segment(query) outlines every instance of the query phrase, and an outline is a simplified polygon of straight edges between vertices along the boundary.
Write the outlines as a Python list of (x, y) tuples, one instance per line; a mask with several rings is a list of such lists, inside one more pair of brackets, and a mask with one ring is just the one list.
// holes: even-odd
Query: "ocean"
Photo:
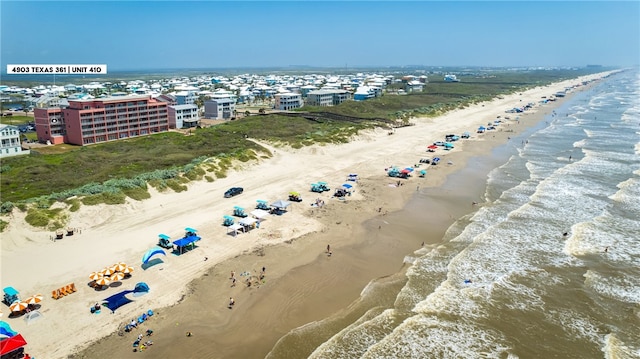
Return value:
[[(331, 317), (293, 330), (276, 344), (267, 358), (640, 358), (640, 75), (636, 69), (611, 76), (585, 91), (575, 94), (524, 136), (516, 137), (500, 150), (503, 160), (488, 171), (485, 191), (476, 211), (455, 221), (439, 244), (422, 248), (404, 259), (408, 266), (400, 274), (372, 281), (355, 304)], [(410, 205), (419, 207), (421, 198), (418, 194)]]

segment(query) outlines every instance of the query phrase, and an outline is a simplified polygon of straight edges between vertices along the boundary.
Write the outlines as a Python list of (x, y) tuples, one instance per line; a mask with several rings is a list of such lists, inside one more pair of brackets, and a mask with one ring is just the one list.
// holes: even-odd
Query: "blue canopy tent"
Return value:
[(144, 282), (140, 282), (136, 284), (133, 291), (134, 292), (133, 296), (137, 297), (148, 293), (150, 290), (149, 286)]
[(194, 234), (193, 235), (187, 236), (184, 237), (173, 242), (173, 244), (177, 246), (179, 249), (180, 254), (182, 254), (184, 246), (185, 247), (190, 246), (194, 246), (195, 242), (201, 239), (202, 238)]
[(113, 312), (120, 307), (129, 303), (133, 301), (126, 297), (126, 294), (133, 293), (133, 290), (127, 290), (118, 293), (107, 298), (102, 301), (104, 306), (108, 308)]
[(166, 256), (166, 252), (162, 249), (157, 247), (154, 247), (146, 252), (143, 256), (142, 259), (142, 264), (145, 265), (150, 261), (152, 257), (156, 255), (161, 255), (159, 254)]

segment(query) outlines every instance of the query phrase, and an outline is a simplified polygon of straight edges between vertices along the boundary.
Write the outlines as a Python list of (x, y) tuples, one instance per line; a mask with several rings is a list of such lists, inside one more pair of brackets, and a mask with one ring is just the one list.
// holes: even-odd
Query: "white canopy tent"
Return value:
[(269, 214), (269, 212), (261, 209), (257, 209), (249, 213), (260, 221), (267, 217)]
[(251, 226), (257, 222), (257, 219), (252, 217), (245, 217), (238, 222), (239, 224), (245, 227), (247, 227)]
[(233, 231), (234, 236), (237, 236), (238, 230), (240, 230), (244, 231), (244, 227), (240, 224), (236, 223), (227, 227), (227, 233), (229, 233), (231, 229), (231, 231)]

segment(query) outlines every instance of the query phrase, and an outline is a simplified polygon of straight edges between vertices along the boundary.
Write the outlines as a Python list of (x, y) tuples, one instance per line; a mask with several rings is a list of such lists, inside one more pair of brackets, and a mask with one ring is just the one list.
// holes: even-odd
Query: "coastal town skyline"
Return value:
[[(384, 2), (368, 1), (338, 2), (205, 1), (195, 2), (156, 1), (132, 2), (3, 1), (1, 5), (2, 72), (6, 73), (8, 64), (106, 64), (110, 72), (126, 70), (281, 67), (311, 67), (344, 68), (386, 66), (582, 66), (590, 64), (627, 67), (640, 65), (640, 3), (631, 1), (607, 2)], [(42, 41), (43, 29), (53, 29), (59, 41)]]

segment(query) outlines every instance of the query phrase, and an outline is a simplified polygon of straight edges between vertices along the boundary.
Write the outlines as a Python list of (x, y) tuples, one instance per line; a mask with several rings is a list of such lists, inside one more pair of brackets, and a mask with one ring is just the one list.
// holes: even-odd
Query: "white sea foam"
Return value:
[(477, 327), (462, 318), (454, 321), (447, 321), (431, 316), (412, 316), (383, 340), (371, 346), (362, 358), (366, 359), (381, 358), (453, 358), (457, 359), (472, 358), (502, 358), (510, 353), (510, 349), (501, 333), (489, 329)]
[(601, 295), (627, 303), (640, 304), (640, 280), (638, 277), (639, 270), (628, 270), (626, 274), (620, 271), (614, 275), (610, 274), (604, 275), (593, 270), (588, 270), (585, 274), (585, 285)]
[(561, 309), (559, 310), (548, 310), (543, 312), (547, 320), (552, 323), (556, 323), (561, 328), (568, 333), (568, 336), (587, 340), (593, 343), (601, 343), (601, 339), (598, 328), (596, 319), (586, 317), (578, 312), (566, 309)]
[(605, 359), (635, 359), (640, 358), (640, 344), (636, 344), (632, 346), (623, 342), (617, 338), (615, 334), (606, 334), (604, 340), (604, 344), (602, 350), (604, 354)]

